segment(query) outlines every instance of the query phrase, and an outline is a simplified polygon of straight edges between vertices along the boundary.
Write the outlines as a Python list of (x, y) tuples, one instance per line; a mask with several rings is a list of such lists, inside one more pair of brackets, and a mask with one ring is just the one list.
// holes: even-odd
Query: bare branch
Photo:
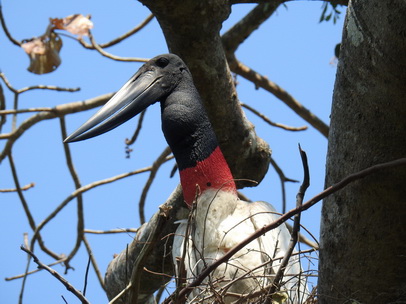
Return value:
[[(37, 269), (27, 272), (23, 274), (18, 275), (11, 277), (7, 277), (6, 276), (5, 281), (11, 281), (16, 279), (20, 279), (27, 276), (28, 275), (33, 274), (42, 270), (44, 269), (37, 268)], [(58, 260), (52, 263), (48, 264), (49, 267), (62, 263), (67, 259), (65, 258)], [(26, 248), (28, 248), (27, 246)]]
[(132, 286), (130, 290), (130, 299), (129, 303), (138, 303), (138, 297), (140, 282), (141, 277), (144, 265), (149, 256), (148, 256), (151, 251), (153, 247), (159, 239), (162, 229), (166, 223), (169, 217), (169, 210), (165, 209), (165, 207), (160, 207), (160, 211), (158, 215), (157, 221), (153, 231), (149, 236), (147, 242), (146, 242), (136, 260), (135, 260), (132, 272), (131, 279)]
[[(34, 232), (37, 228), (33, 216), (30, 210), (27, 202), (22, 192), (17, 174), (17, 171), (14, 162), (13, 157), (11, 151), (8, 157), (12, 174), (17, 191), (19, 197), (31, 228)], [(45, 246), (41, 236), (39, 233), (37, 237), (40, 246), (43, 251), (55, 259), (59, 261), (63, 257), (53, 252)], [(33, 250), (33, 246), (31, 245), (30, 247), (32, 251)]]
[(19, 89), (18, 88), (18, 93), (23, 93), (32, 90), (38, 90), (36, 89), (43, 90), (49, 90), (67, 92), (75, 92), (80, 91), (80, 89), (79, 87), (75, 88), (65, 88), (57, 86), (49, 85), (35, 85), (27, 87), (26, 87)]
[(39, 108), (30, 108), (26, 109), (8, 110), (0, 110), (0, 115), (18, 114), (22, 113), (39, 112), (49, 112), (53, 111), (53, 109), (48, 107), (41, 107)]
[[(21, 191), (25, 191), (35, 186), (35, 183), (31, 183), (29, 184), (28, 184), (20, 188)], [(19, 190), (16, 188), (14, 189), (0, 189), (0, 192), (4, 193), (9, 192), (16, 192)]]
[(258, 29), (260, 25), (268, 19), (276, 10), (280, 4), (284, 2), (283, 0), (274, 0), (272, 1), (267, 1), (267, 3), (262, 3), (255, 6), (252, 10), (225, 33), (223, 34), (221, 39), (226, 53), (230, 55), (235, 53), (237, 49), (254, 31)]
[[(291, 238), (288, 250), (287, 250), (278, 270), (274, 278), (273, 283), (271, 287), (268, 292), (268, 295), (273, 295), (276, 291), (280, 289), (281, 281), (284, 275), (285, 270), (287, 266), (298, 240), (300, 227), (300, 222), (301, 212), (297, 212), (294, 217), (294, 223), (293, 228), (291, 234)], [(299, 144), (299, 149), (301, 157), (303, 167), (304, 175), (303, 181), (300, 187), (296, 197), (296, 208), (300, 208), (302, 206), (305, 193), (310, 184), (310, 177), (308, 165), (307, 156), (305, 152), (301, 148)], [(298, 296), (300, 293), (299, 289), (301, 285), (299, 282), (297, 292)], [(270, 304), (270, 298), (267, 298), (266, 303)]]
[(287, 178), (284, 174), (282, 170), (271, 156), (270, 161), (270, 162), (273, 167), (277, 173), (279, 177), (281, 182), (282, 200), (282, 213), (285, 213), (286, 211), (286, 197), (285, 182), (298, 182), (298, 181), (291, 179)]
[[(154, 18), (153, 14), (150, 14), (149, 16), (138, 25), (126, 33), (121, 36), (118, 37), (109, 42), (102, 44), (98, 45), (102, 48), (106, 48), (114, 45), (120, 42), (136, 33), (142, 29)], [(94, 49), (96, 48), (92, 45), (88, 44), (82, 39), (78, 39), (78, 40), (82, 46), (88, 49)]]
[(276, 1), (268, 2), (259, 4), (222, 36), (222, 41), (227, 58), (231, 71), (241, 76), (255, 84), (256, 87), (260, 87), (270, 92), (290, 107), (296, 113), (324, 135), (326, 138), (328, 135), (328, 126), (291, 96), (291, 95), (276, 84), (243, 64), (236, 58), (235, 53), (240, 44), (244, 42), (247, 37), (260, 26), (263, 22), (269, 18), (280, 4), (285, 1)]
[(92, 250), (90, 246), (90, 244), (87, 239), (86, 236), (83, 236), (83, 241), (85, 245), (87, 251), (89, 255), (91, 263), (98, 278), (100, 284), (103, 289), (104, 291), (105, 289), (104, 281), (99, 268), (92, 252)]
[(90, 266), (91, 261), (92, 257), (92, 254), (89, 254), (88, 262), (86, 268), (85, 274), (85, 278), (83, 290), (83, 294), (85, 297), (86, 293), (87, 285), (88, 281), (88, 277)]
[(8, 30), (8, 29), (5, 22), (2, 10), (2, 6), (0, 1), (0, 21), (4, 31), (9, 40), (14, 44), (18, 46), (21, 46), (21, 42), (20, 42), (13, 38)]
[(21, 246), (20, 249), (22, 250), (31, 256), (36, 264), (37, 264), (39, 268), (45, 269), (47, 271), (58, 280), (65, 286), (67, 290), (74, 294), (81, 302), (86, 304), (90, 304), (90, 302), (85, 298), (83, 294), (74, 287), (64, 278), (56, 271), (53, 269), (42, 263), (33, 252)]
[[(6, 107), (6, 100), (4, 94), (3, 88), (1, 84), (0, 85), (0, 112), (4, 110)], [(0, 134), (2, 130), (2, 126), (6, 123), (6, 117), (3, 113), (3, 115), (0, 114)]]
[[(77, 231), (76, 242), (74, 247), (71, 252), (68, 256), (65, 264), (69, 264), (69, 262), (75, 255), (79, 249), (82, 241), (84, 237), (84, 225), (83, 202), (83, 198), (81, 194), (77, 194)], [(74, 183), (76, 189), (81, 188), (81, 183), (78, 175), (74, 167), (72, 157), (70, 151), (70, 146), (66, 143), (63, 144), (68, 169), (70, 173)], [(66, 125), (64, 116), (60, 116), (60, 122), (61, 134), (62, 140), (67, 137)]]
[(82, 111), (90, 109), (102, 105), (110, 99), (113, 95), (113, 92), (108, 94), (100, 95), (100, 96), (86, 100), (69, 103), (56, 106), (49, 112), (41, 112), (37, 114), (32, 116), (26, 120), (22, 122), (20, 126), (15, 130), (8, 134), (0, 134), (0, 139), (9, 139), (5, 145), (3, 150), (0, 155), (0, 164), (9, 153), (13, 145), (18, 138), (24, 134), (24, 132), (37, 123), (44, 120), (53, 119), (57, 117)]
[(142, 111), (139, 116), (137, 126), (135, 131), (131, 139), (125, 139), (127, 140), (125, 142), (127, 146), (132, 145), (136, 140), (137, 139), (142, 127), (142, 125), (146, 111), (148, 110), (146, 109)]
[(103, 50), (97, 43), (94, 39), (89, 29), (89, 37), (93, 47), (103, 56), (117, 61), (134, 62), (146, 62), (150, 59), (141, 58), (129, 57), (120, 57), (109, 53)]
[(147, 194), (152, 183), (161, 165), (167, 161), (167, 156), (171, 154), (171, 150), (168, 145), (161, 154), (154, 162), (150, 171), (150, 174), (141, 194), (140, 200), (139, 203), (139, 212), (140, 220), (141, 224), (145, 223), (145, 219), (144, 208)]
[(84, 233), (95, 234), (107, 234), (126, 233), (134, 233), (138, 232), (139, 228), (119, 228), (121, 229), (103, 230), (98, 230), (84, 229)]
[(273, 122), (267, 117), (263, 114), (259, 112), (247, 104), (241, 103), (241, 106), (249, 110), (259, 117), (272, 126), (278, 127), (285, 130), (290, 131), (302, 131), (307, 130), (308, 127), (307, 126), (297, 127), (293, 127), (278, 123)]
[(13, 87), (3, 72), (0, 72), (0, 77), (4, 82), (9, 90), (13, 92), (14, 93), (18, 93), (18, 90)]
[[(144, 267), (149, 270), (143, 272), (143, 277), (139, 291), (138, 303), (148, 303), (148, 301), (159, 288), (169, 282), (170, 278), (162, 274), (164, 273), (170, 275), (174, 273), (170, 249), (173, 239), (173, 233), (177, 225), (173, 223), (179, 219), (178, 214), (184, 205), (181, 188), (180, 184), (161, 207), (170, 212), (166, 225), (161, 229), (160, 236), (160, 240), (153, 248)], [(132, 272), (132, 268), (137, 258), (148, 239), (150, 235), (155, 229), (160, 212), (161, 211), (157, 211), (148, 222), (141, 226), (134, 240), (117, 256), (110, 263), (106, 272), (105, 281), (107, 293), (110, 300), (116, 298), (118, 303), (130, 303), (123, 298), (117, 299), (119, 294), (125, 289), (128, 284), (128, 274)]]
[(230, 69), (235, 73), (254, 83), (258, 87), (260, 87), (273, 94), (274, 95), (288, 106), (297, 114), (311, 125), (323, 135), (327, 138), (329, 130), (329, 127), (325, 123), (309, 110), (300, 103), (292, 96), (286, 91), (266, 77), (251, 69), (233, 57), (234, 58), (229, 58)]
[(71, 92), (75, 92), (80, 91), (80, 88), (65, 88), (57, 86), (51, 85), (35, 85), (26, 87), (19, 89), (15, 89), (7, 78), (4, 73), (0, 72), (0, 77), (4, 82), (11, 92), (16, 93), (23, 93), (32, 90), (40, 89), (41, 90), (51, 90), (58, 91)]
[(134, 175), (150, 171), (152, 168), (152, 166), (125, 173), (109, 178), (91, 183), (87, 185), (80, 187), (82, 188), (77, 189), (70, 195), (51, 213), (39, 224), (34, 232), (33, 241), (37, 238), (40, 230), (51, 220), (72, 200), (78, 195), (99, 186), (113, 182)]

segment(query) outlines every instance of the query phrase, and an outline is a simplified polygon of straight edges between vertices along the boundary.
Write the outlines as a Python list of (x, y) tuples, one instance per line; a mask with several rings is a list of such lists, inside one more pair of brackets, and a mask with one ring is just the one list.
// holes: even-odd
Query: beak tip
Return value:
[(77, 138), (78, 137), (73, 134), (69, 135), (69, 136), (65, 138), (63, 142), (66, 143), (70, 143), (78, 141)]

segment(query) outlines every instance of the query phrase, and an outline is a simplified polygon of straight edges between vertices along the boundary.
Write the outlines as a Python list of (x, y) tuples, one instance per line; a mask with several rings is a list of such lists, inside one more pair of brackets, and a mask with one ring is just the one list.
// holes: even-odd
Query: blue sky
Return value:
[[(328, 124), (336, 67), (331, 62), (336, 44), (340, 42), (344, 16), (335, 25), (331, 22), (318, 23), (323, 2), (313, 1), (288, 2), (286, 6), (281, 8), (237, 50), (237, 57), (248, 66), (263, 74), (286, 90), (321, 119)], [(63, 87), (81, 87), (81, 91), (74, 93), (36, 90), (22, 94), (19, 100), (20, 108), (51, 107), (64, 103), (82, 100), (118, 90), (139, 67), (139, 63), (116, 62), (103, 57), (94, 51), (84, 49), (74, 40), (63, 37), (62, 64), (55, 72), (39, 76), (26, 71), (30, 61), (23, 50), (10, 43), (1, 30), (0, 35), (0, 68), (15, 88), (38, 84), (55, 85)], [(55, 119), (41, 122), (30, 129), (14, 144), (13, 153), (21, 185), (35, 182), (35, 187), (24, 193), (35, 219), (38, 224), (75, 189), (65, 163), (59, 121)], [(45, 31), (49, 18), (62, 17), (77, 13), (91, 14), (94, 24), (93, 35), (99, 43), (107, 42), (132, 28), (149, 14), (147, 8), (135, 1), (104, 2), (96, 1), (16, 1), (2, 1), (4, 15), (10, 32), (18, 40), (40, 35)], [(130, 137), (136, 124), (135, 119), (103, 136), (71, 145), (72, 154), (82, 185), (147, 166), (155, 160), (166, 146), (160, 127), (159, 106), (155, 105), (147, 111), (143, 130), (133, 149), (130, 159), (125, 158), (124, 139)], [(288, 177), (300, 180), (303, 176), (300, 158), (297, 148), (299, 142), (308, 155), (311, 175), (311, 185), (305, 196), (309, 199), (323, 189), (327, 140), (317, 131), (311, 128), (307, 131), (293, 133), (269, 126), (247, 111), (246, 116), (255, 124), (257, 133), (269, 143), (273, 151), (273, 156)], [(84, 194), (85, 228), (103, 230), (139, 226), (138, 201), (148, 175), (142, 174), (115, 183), (97, 188)], [(16, 193), (0, 193), (0, 237), (3, 245), (0, 254), (0, 303), (17, 303), (22, 280), (6, 282), (2, 279), (24, 273), (27, 257), (19, 248), (25, 231), (31, 237), (32, 233)], [(240, 100), (259, 110), (273, 121), (294, 126), (307, 125), (294, 112), (273, 96), (238, 77), (238, 92)], [(154, 19), (143, 31), (131, 38), (107, 50), (119, 56), (149, 58), (168, 51), (158, 24)], [(76, 225), (76, 202), (72, 201), (42, 232), (46, 245), (57, 253), (68, 253), (73, 248)], [(63, 303), (62, 294), (70, 304), (80, 302), (48, 273), (43, 271), (29, 277), (25, 290), (23, 303)], [(114, 253), (119, 253), (132, 238), (129, 234), (114, 235), (87, 235), (103, 274)], [(165, 200), (178, 183), (178, 173), (172, 180), (168, 177), (174, 164), (172, 160), (161, 168), (147, 197), (146, 218), (150, 217)], [(251, 199), (268, 201), (281, 211), (280, 181), (271, 168), (268, 175), (258, 187), (242, 191)], [(84, 274), (88, 258), (83, 245), (71, 264), (75, 269), (66, 275), (67, 280), (79, 289), (83, 288)], [(107, 303), (107, 299), (91, 270), (86, 297), (93, 303)], [(302, 223), (315, 235), (319, 234), (320, 203), (302, 215)], [(15, 188), (7, 158), (0, 166), (0, 188)], [(234, 5), (232, 14), (222, 27), (225, 31), (254, 6)], [(72, 132), (92, 114), (94, 110), (66, 117), (68, 132)], [(293, 208), (299, 184), (287, 184), (288, 209)], [(13, 96), (3, 84), (8, 109), (12, 108)], [(43, 263), (52, 263), (51, 259), (36, 248), (36, 252)], [(23, 114), (17, 117), (19, 124), (33, 114)], [(9, 133), (11, 126), (9, 122), (2, 130)], [(60, 265), (53, 267), (62, 274), (64, 270)], [(0, 150), (6, 141), (0, 139)], [(30, 269), (37, 267), (31, 262)]]

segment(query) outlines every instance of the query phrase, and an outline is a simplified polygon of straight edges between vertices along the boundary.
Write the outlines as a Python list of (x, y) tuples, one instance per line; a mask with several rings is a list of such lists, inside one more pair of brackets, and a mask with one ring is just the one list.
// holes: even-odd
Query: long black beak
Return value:
[(113, 129), (122, 124), (136, 115), (158, 100), (162, 96), (163, 92), (159, 83), (162, 76), (157, 70), (142, 71), (140, 70), (94, 115), (73, 133), (64, 140), (65, 143), (80, 141), (100, 135)]

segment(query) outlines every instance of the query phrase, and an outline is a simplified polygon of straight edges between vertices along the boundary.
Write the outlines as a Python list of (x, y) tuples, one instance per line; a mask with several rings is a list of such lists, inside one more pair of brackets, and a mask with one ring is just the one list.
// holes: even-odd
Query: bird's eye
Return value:
[(157, 66), (162, 68), (166, 67), (169, 63), (169, 60), (168, 59), (164, 57), (159, 57), (161, 58), (158, 58), (156, 62)]

